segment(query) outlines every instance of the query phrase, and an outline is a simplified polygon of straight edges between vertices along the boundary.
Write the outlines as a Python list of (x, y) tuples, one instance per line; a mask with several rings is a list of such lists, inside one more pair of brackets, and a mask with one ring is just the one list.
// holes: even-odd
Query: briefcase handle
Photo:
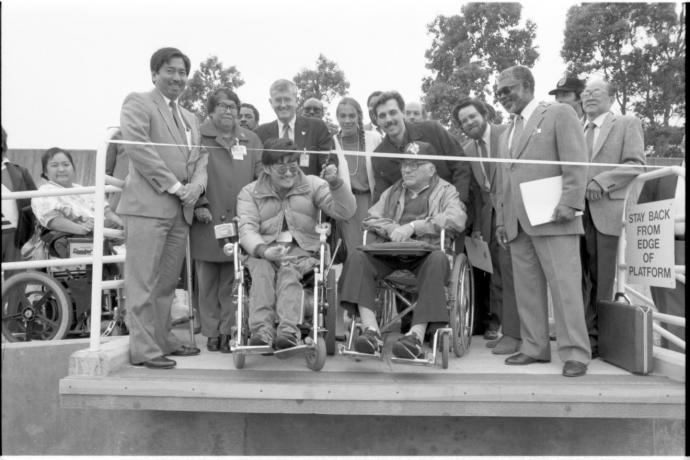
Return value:
[(619, 292), (617, 292), (614, 297), (614, 301), (617, 302), (618, 302), (621, 297), (628, 305), (631, 305), (632, 304), (629, 298), (626, 294)]

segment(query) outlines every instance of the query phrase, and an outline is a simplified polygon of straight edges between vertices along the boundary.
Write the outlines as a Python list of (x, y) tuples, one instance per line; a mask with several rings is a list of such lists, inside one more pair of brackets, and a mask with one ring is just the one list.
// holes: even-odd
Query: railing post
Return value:
[(104, 219), (105, 193), (105, 166), (106, 154), (110, 140), (117, 131), (116, 127), (108, 130), (107, 138), (96, 152), (95, 177), (94, 234), (92, 276), (91, 311), (90, 319), (91, 323), (90, 330), (90, 351), (98, 351), (100, 347), (101, 321), (102, 297), (103, 249), (104, 235), (103, 237)]

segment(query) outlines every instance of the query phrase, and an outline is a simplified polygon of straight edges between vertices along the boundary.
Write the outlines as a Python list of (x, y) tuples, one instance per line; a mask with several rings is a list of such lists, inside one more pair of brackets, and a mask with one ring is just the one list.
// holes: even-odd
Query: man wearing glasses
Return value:
[[(363, 222), (364, 228), (389, 241), (400, 242), (415, 240), (431, 244), (439, 248), (423, 256), (412, 259), (381, 258), (356, 250), (349, 253), (339, 284), (340, 305), (353, 316), (358, 313), (365, 331), (355, 341), (355, 351), (362, 353), (373, 354), (381, 351), (383, 343), (376, 319), (376, 311), (381, 309), (380, 303), (375, 301), (377, 287), (376, 278), (387, 275), (398, 269), (408, 269), (416, 275), (416, 285), (419, 293), (410, 330), (395, 343), (392, 351), (396, 357), (409, 359), (424, 358), (422, 345), (429, 322), (447, 322), (448, 314), (446, 306), (445, 287), (448, 281), (450, 268), (446, 253), (440, 249), (440, 232), (443, 227), (456, 235), (464, 231), (467, 216), (455, 187), (438, 176), (435, 165), (428, 160), (404, 159), (400, 166), (401, 179), (385, 190), (376, 204), (369, 209), (368, 215)], [(424, 142), (413, 142), (406, 147), (405, 153), (435, 155), (434, 147)]]
[[(590, 347), (585, 322), (581, 281), (579, 239), (583, 232), (582, 218), (575, 213), (584, 209), (587, 166), (559, 164), (558, 162), (587, 162), (585, 138), (575, 111), (563, 104), (537, 103), (534, 98), (534, 79), (529, 69), (522, 66), (513, 66), (499, 74), (497, 85), (499, 102), (514, 116), (510, 126), (501, 137), (501, 157), (509, 159), (551, 161), (555, 164), (505, 163), (501, 170), (502, 178), (497, 199), (497, 239), (502, 246), (510, 243), (516, 298), (521, 327), (522, 342), (518, 353), (506, 358), (507, 365), (527, 365), (551, 360), (548, 324), (547, 283), (552, 295), (559, 357), (564, 363), (562, 375), (572, 377), (585, 375), (590, 357)], [(534, 226), (530, 223), (520, 188), (520, 183), (562, 175), (560, 199), (549, 222)]]
[(299, 153), (290, 139), (271, 139), (266, 142), (261, 161), (264, 168), (257, 180), (244, 187), (238, 196), (237, 213), (240, 218), (239, 227), (240, 244), (249, 255), (246, 263), (252, 278), (250, 293), (249, 327), (251, 332), (249, 345), (256, 346), (271, 344), (278, 350), (294, 347), (299, 344), (299, 329), (302, 288), (299, 280), (318, 263), (319, 235), (315, 230), (321, 211), (335, 219), (347, 220), (353, 216), (356, 208), (354, 195), (338, 176), (336, 165), (329, 165), (324, 168), (323, 179), (312, 175), (305, 175), (299, 167)]

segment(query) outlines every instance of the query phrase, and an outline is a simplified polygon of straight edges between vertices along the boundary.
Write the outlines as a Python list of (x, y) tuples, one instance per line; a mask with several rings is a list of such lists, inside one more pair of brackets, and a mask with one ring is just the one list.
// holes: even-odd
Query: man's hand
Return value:
[(498, 242), (498, 243), (502, 248), (507, 250), (508, 249), (507, 244), (508, 246), (508, 239), (506, 230), (504, 226), (501, 225), (496, 228), (496, 238)]
[(285, 246), (277, 245), (272, 245), (267, 248), (264, 252), (262, 257), (267, 260), (275, 262), (279, 262), (282, 261), (283, 257), (287, 254), (288, 250)]
[(395, 242), (399, 242), (409, 240), (414, 233), (413, 227), (409, 224), (405, 224), (398, 227), (390, 233), (390, 237), (391, 241)]
[(195, 204), (202, 192), (202, 187), (197, 184), (184, 184), (176, 193), (182, 202), (184, 206), (190, 206)]
[(603, 190), (601, 186), (595, 181), (591, 180), (588, 185), (586, 189), (586, 196), (587, 200), (592, 201), (600, 200), (603, 194)]
[(327, 164), (323, 169), (321, 173), (322, 178), (327, 181), (329, 185), (333, 185), (338, 179), (337, 166), (333, 164)]
[(575, 218), (575, 209), (565, 205), (559, 204), (554, 211), (552, 218), (554, 222), (560, 223), (569, 221)]
[(194, 214), (195, 218), (201, 223), (210, 223), (212, 220), (212, 215), (207, 207), (199, 207), (194, 209)]

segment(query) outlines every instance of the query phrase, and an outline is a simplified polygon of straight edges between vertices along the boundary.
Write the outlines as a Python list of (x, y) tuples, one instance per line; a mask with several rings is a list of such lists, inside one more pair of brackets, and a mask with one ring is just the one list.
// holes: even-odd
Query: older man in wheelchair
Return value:
[(301, 279), (319, 263), (320, 236), (316, 229), (321, 211), (335, 219), (349, 219), (355, 212), (355, 197), (338, 176), (335, 164), (326, 166), (322, 173), (323, 178), (304, 174), (300, 168), (300, 154), (289, 139), (267, 140), (262, 157), (263, 170), (257, 180), (244, 187), (238, 197), (237, 211), (239, 218), (239, 242), (248, 255), (246, 262), (251, 278), (248, 321), (250, 332), (249, 346), (272, 346), (277, 350), (285, 350), (297, 346), (301, 338), (300, 323), (303, 291)]
[[(402, 178), (383, 193), (377, 203), (369, 209), (368, 217), (363, 221), (364, 229), (391, 243), (387, 245), (367, 244), (349, 253), (339, 283), (339, 293), (341, 305), (353, 319), (358, 316), (362, 326), (362, 333), (356, 339), (354, 346), (356, 352), (369, 355), (380, 354), (383, 346), (377, 315), (381, 316), (382, 302), (376, 302), (378, 281), (398, 270), (408, 270), (415, 275), (414, 285), (418, 295), (412, 314), (411, 329), (393, 345), (392, 353), (397, 358), (420, 361), (425, 355), (422, 345), (428, 325), (432, 323), (448, 323), (449, 314), (447, 306), (446, 289), (450, 276), (450, 266), (448, 254), (442, 249), (441, 235), (458, 234), (464, 230), (467, 217), (455, 187), (438, 176), (434, 165), (429, 161), (419, 159), (404, 159), (401, 165)], [(418, 141), (406, 149), (407, 151), (434, 154), (432, 145)]]

